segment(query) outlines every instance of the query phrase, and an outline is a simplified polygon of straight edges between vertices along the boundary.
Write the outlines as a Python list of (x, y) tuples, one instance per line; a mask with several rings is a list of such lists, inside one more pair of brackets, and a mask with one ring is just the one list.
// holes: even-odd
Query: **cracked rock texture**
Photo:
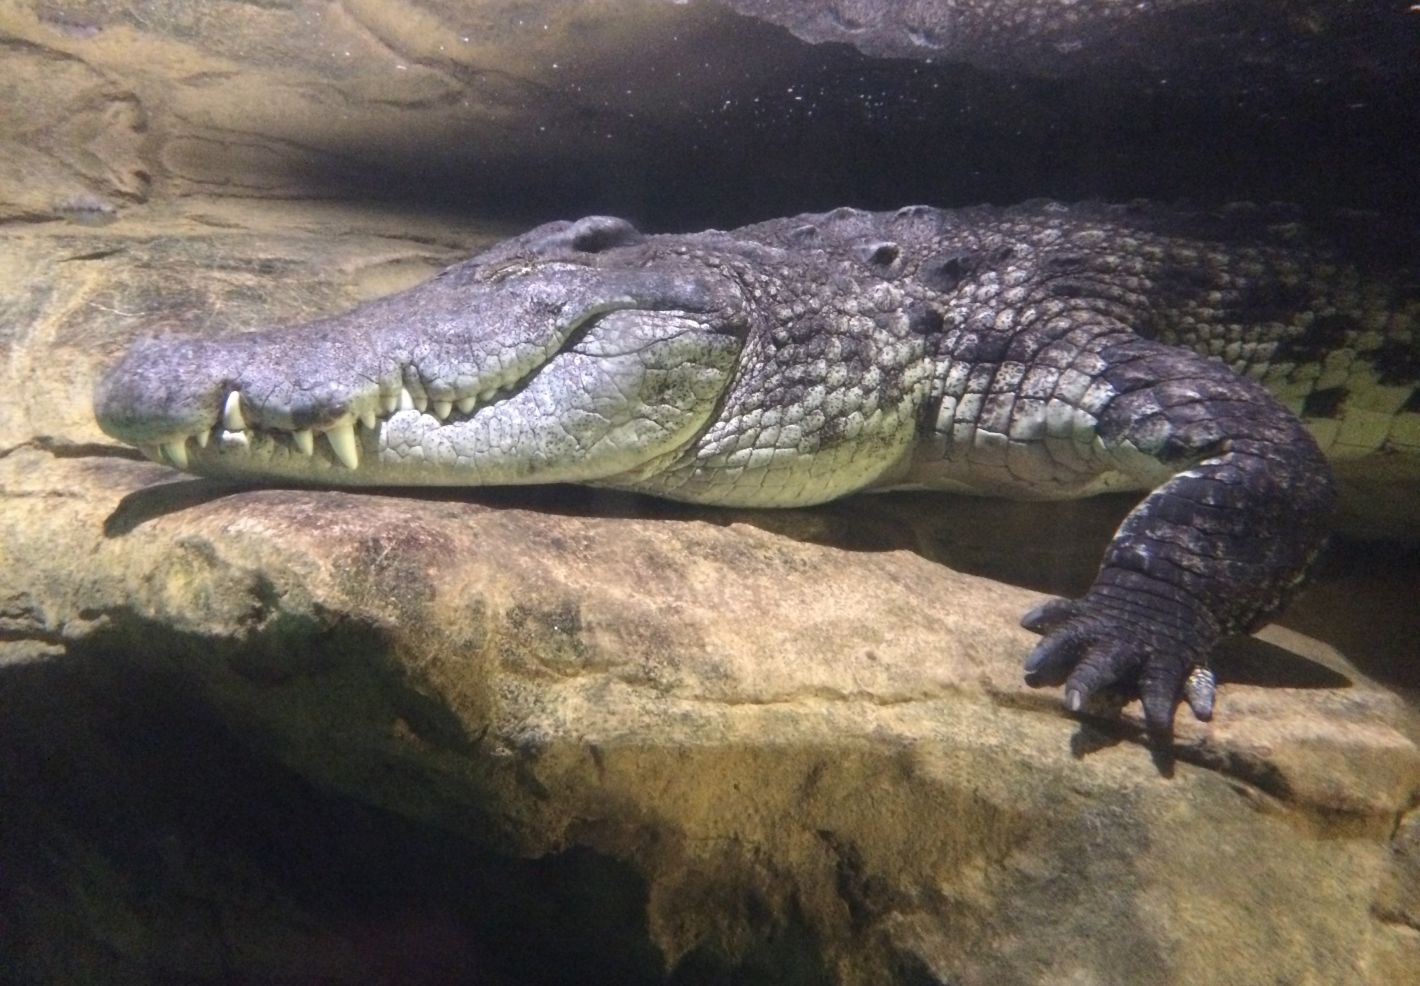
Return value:
[[(1079, 591), (1126, 502), (1026, 506), (930, 495), (891, 495), (790, 512), (713, 511), (569, 488), (382, 495), (231, 487), (179, 476), (110, 443), (93, 424), (88, 396), (98, 373), (138, 334), (177, 330), (220, 335), (327, 313), (416, 282), (559, 202), (500, 202), (521, 181), (582, 201), (674, 199), (706, 179), (699, 168), (642, 189), (647, 160), (700, 164), (702, 111), (778, 92), (791, 109), (802, 72), (842, 56), (706, 4), (237, 3), (0, 2), (0, 94), (14, 111), (0, 116), (0, 484), (0, 980), (24, 983), (308, 983), (1385, 984), (1420, 982), (1420, 769), (1413, 553), (1373, 545), (1342, 552), (1282, 622), (1228, 651), (1214, 723), (1180, 721), (1176, 763), (1157, 765), (1139, 743), (1139, 715), (1075, 721), (1020, 679), (1031, 638), (1015, 621), (1044, 594)], [(441, 185), (451, 176), (495, 222), (338, 201), (339, 194)], [(1030, 114), (1025, 83), (987, 100), (1029, 134), (1060, 126)], [(597, 184), (622, 167), (629, 192)], [(742, 185), (766, 166), (747, 158)]]

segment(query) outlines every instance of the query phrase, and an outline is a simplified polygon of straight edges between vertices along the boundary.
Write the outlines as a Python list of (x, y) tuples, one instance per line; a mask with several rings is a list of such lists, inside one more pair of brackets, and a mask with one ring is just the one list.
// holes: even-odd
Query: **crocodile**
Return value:
[(1222, 637), (1249, 632), (1280, 610), (1306, 575), (1329, 533), (1337, 492), (1328, 458), (1420, 458), (1420, 291), (1414, 274), (1379, 250), (1359, 250), (1345, 223), (1310, 227), (1278, 209), (1239, 205), (1212, 211), (1038, 201), (1007, 208), (838, 210), (689, 235), (645, 235), (625, 220), (602, 216), (552, 223), (505, 241), (411, 289), (311, 323), (214, 338), (164, 335), (137, 342), (96, 386), (95, 413), (103, 431), (182, 471), (248, 481), (384, 487), (580, 482), (704, 504), (795, 508), (866, 490), (919, 488), (1033, 499), (1077, 497), (1114, 489), (1147, 491), (1109, 543), (1093, 584), (1079, 599), (1053, 598), (1021, 619), (1043, 638), (1024, 662), (1029, 684), (1063, 686), (1065, 706), (1079, 713), (1094, 696), (1139, 696), (1150, 740), (1168, 743), (1179, 704), (1208, 720), (1216, 700), (1211, 658)]

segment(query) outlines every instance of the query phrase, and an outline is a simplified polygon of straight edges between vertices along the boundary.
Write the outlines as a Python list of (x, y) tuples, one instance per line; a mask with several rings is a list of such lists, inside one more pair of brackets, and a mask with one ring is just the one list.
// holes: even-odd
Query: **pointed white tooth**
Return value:
[(402, 387), (397, 398), (397, 410), (402, 411), (414, 409), (415, 405), (414, 400), (407, 388)]
[(377, 425), (378, 418), (376, 413), (373, 409), (369, 409), (362, 412), (359, 417), (361, 424), (367, 429), (374, 429)]
[(188, 462), (185, 439), (162, 443), (162, 451), (167, 460), (176, 468), (183, 469), (187, 468)]
[(309, 456), (314, 455), (314, 436), (312, 430), (308, 429), (301, 429), (293, 432), (292, 436), (295, 447), (304, 455)]
[(223, 412), (223, 428), (228, 431), (243, 431), (248, 429), (240, 408), (240, 398), (238, 390), (229, 393), (226, 399)]
[(201, 431), (195, 436), (198, 446), (205, 449), (208, 445), (210, 437), (210, 431)]
[(332, 450), (343, 465), (352, 470), (357, 469), (359, 462), (358, 450), (352, 421), (345, 421), (329, 430), (325, 433)]
[(422, 413), (426, 411), (429, 403), (427, 395), (421, 393), (417, 395), (413, 395), (413, 402), (414, 408)]
[(445, 400), (436, 400), (431, 403), (432, 410), (435, 417), (441, 420), (446, 419), (452, 410), (452, 402)]
[(166, 460), (163, 456), (163, 451), (161, 446), (156, 444), (139, 445), (140, 450), (144, 456), (154, 462), (164, 465), (168, 464)]
[(226, 450), (236, 449), (247, 450), (251, 447), (249, 433), (240, 431), (235, 432), (224, 430), (217, 436), (219, 448)]
[(469, 397), (460, 399), (455, 404), (460, 412), (465, 414), (470, 413), (474, 410), (477, 405), (478, 401), (477, 397)]
[(394, 413), (399, 407), (399, 395), (394, 393), (386, 394), (381, 393), (380, 398), (380, 413), (384, 415), (389, 415)]
[(477, 394), (477, 399), (480, 404), (486, 403), (492, 399), (497, 392), (496, 388), (491, 387)]

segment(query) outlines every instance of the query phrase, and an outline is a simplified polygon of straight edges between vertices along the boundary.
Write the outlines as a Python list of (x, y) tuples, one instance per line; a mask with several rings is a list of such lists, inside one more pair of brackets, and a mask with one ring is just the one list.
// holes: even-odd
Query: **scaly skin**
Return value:
[(1078, 496), (1108, 489), (1152, 489), (1120, 527), (1091, 589), (1079, 600), (1057, 600), (1027, 615), (1024, 625), (1046, 636), (1025, 663), (1033, 683), (1063, 683), (1072, 710), (1107, 687), (1140, 693), (1151, 734), (1166, 739), (1180, 698), (1206, 719), (1214, 703), (1209, 658), (1220, 637), (1248, 631), (1281, 608), (1323, 543), (1335, 497), (1330, 470), (1300, 411), (1334, 454), (1420, 455), (1415, 376), (1420, 301), (1410, 274), (1366, 274), (1296, 224), (1251, 208), (1204, 215), (1154, 209), (1031, 203), (1013, 209), (840, 211), (773, 221), (726, 233), (645, 237), (621, 220), (598, 217), (536, 228), (405, 292), (308, 325), (215, 340), (164, 338), (138, 344), (98, 386), (95, 409), (104, 430), (166, 462), (201, 474), (329, 485), (476, 485), (570, 481), (617, 487), (702, 503), (781, 507), (817, 503), (859, 490), (924, 487), (1038, 499)]

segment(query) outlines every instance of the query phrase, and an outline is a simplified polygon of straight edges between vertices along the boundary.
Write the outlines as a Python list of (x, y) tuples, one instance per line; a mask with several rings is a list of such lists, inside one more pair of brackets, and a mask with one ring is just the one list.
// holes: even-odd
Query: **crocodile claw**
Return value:
[(1199, 664), (1192, 668), (1184, 682), (1184, 697), (1195, 717), (1201, 721), (1210, 721), (1213, 715), (1216, 687), (1216, 679), (1211, 669), (1205, 664)]
[(1186, 701), (1196, 718), (1205, 721), (1211, 717), (1216, 687), (1212, 673), (1200, 658), (1199, 641), (1180, 639), (1170, 628), (1140, 622), (1139, 612), (1122, 613), (1116, 602), (1089, 597), (1079, 600), (1054, 599), (1028, 612), (1021, 621), (1024, 628), (1046, 635), (1025, 660), (1026, 679), (1034, 687), (1064, 684), (1064, 705), (1072, 712), (1082, 712), (1095, 696), (1112, 690), (1141, 698), (1146, 729), (1153, 743), (1168, 743), (1172, 737), (1174, 713), (1180, 701)]
[[(1043, 634), (1060, 625), (1077, 615), (1078, 609), (1074, 601), (1056, 597), (1034, 608), (1023, 615), (1020, 621), (1022, 627), (1033, 632)], [(1034, 670), (1028, 658), (1026, 670), (1029, 672)]]

